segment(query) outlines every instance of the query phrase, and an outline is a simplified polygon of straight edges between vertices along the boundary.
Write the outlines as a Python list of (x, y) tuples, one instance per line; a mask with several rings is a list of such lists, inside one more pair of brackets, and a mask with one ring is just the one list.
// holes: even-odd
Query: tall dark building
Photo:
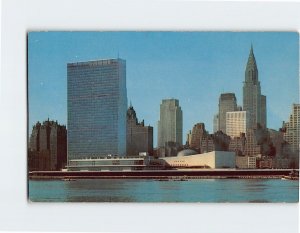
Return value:
[(207, 134), (204, 123), (198, 123), (196, 124), (195, 124), (192, 130), (191, 136), (191, 140), (190, 147), (191, 148), (200, 152), (202, 138)]
[(219, 119), (219, 125), (218, 123), (219, 130), (223, 132), (224, 133), (226, 133), (226, 113), (228, 112), (232, 112), (237, 110), (237, 103), (236, 98), (234, 93), (224, 93), (220, 95), (219, 102), (219, 115), (218, 113)]
[(230, 136), (229, 136), (225, 134), (221, 131), (218, 131), (213, 134), (204, 134), (206, 135), (202, 137), (200, 152), (200, 153), (204, 153), (214, 151), (228, 151), (229, 149), (230, 140)]
[(154, 154), (153, 153), (153, 127), (144, 125), (144, 120), (140, 122), (138, 122), (138, 117), (137, 119), (136, 113), (132, 105), (131, 104), (127, 112), (127, 156), (136, 155), (137, 155), (141, 152), (146, 152), (150, 155)]
[(260, 83), (258, 77), (258, 71), (256, 62), (255, 58), (252, 45), (251, 48), (246, 68), (245, 73), (245, 80), (243, 88), (243, 110), (249, 112), (249, 128), (255, 128), (259, 124), (264, 127), (266, 127), (266, 111), (267, 113), (266, 106), (266, 96), (261, 95), (261, 90)]
[(56, 122), (47, 120), (42, 123), (38, 122), (33, 127), (32, 132), (30, 137), (29, 159), (30, 160), (29, 165), (29, 170), (59, 170), (65, 166), (67, 161), (67, 131), (65, 125), (60, 125)]

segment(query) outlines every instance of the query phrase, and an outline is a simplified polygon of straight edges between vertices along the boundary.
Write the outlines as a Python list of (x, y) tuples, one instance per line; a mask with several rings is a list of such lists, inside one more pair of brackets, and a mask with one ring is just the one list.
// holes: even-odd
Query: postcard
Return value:
[(298, 98), (299, 54), (299, 34), (295, 32), (250, 32), (158, 31), (29, 31), (27, 35), (28, 79), (28, 198), (30, 202), (91, 202), (178, 203), (266, 203), (299, 202), (299, 129), (300, 107)]

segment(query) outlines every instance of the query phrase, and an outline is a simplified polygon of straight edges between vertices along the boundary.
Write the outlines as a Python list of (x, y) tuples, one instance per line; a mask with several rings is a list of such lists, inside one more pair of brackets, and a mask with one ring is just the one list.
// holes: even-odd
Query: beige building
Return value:
[(256, 157), (254, 156), (236, 156), (236, 167), (242, 169), (255, 169), (256, 167)]
[(246, 133), (246, 129), (249, 128), (249, 113), (246, 111), (233, 111), (231, 112), (226, 112), (226, 134), (231, 137), (239, 137), (241, 133)]
[(300, 119), (299, 121), (300, 115), (300, 104), (293, 104), (292, 114), (290, 115), (289, 122), (284, 123), (285, 132), (284, 134), (284, 138), (290, 145), (290, 149), (294, 152), (300, 151), (299, 150), (299, 143), (300, 139), (299, 135), (300, 127)]

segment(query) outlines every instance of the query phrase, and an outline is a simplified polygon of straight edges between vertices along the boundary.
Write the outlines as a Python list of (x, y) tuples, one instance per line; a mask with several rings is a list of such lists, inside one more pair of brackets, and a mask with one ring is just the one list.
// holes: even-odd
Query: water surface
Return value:
[(299, 182), (297, 181), (274, 179), (199, 179), (184, 181), (165, 181), (149, 180), (127, 179), (81, 179), (74, 181), (50, 180), (29, 180), (29, 200), (36, 202), (202, 202), (206, 203), (223, 202), (298, 202), (299, 196)]

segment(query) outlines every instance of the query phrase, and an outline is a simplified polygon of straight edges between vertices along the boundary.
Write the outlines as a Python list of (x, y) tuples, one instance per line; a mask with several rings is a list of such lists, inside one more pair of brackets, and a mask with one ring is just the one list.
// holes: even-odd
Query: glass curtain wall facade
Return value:
[(68, 108), (68, 159), (74, 159), (101, 156), (111, 154), (113, 155), (124, 156), (126, 152), (126, 118), (127, 102), (126, 79), (126, 61), (121, 59), (110, 59), (106, 60), (90, 61), (85, 62), (71, 63), (67, 64)]

